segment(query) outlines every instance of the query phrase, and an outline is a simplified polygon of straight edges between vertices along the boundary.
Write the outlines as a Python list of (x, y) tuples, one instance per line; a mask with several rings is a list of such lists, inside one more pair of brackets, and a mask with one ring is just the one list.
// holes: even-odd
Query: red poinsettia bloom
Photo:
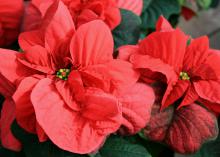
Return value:
[(11, 0), (0, 0), (0, 47), (5, 47), (9, 45), (16, 40), (17, 37), (20, 29), (20, 24), (21, 18), (23, 14), (23, 0), (15, 0), (17, 1)]
[(141, 15), (143, 7), (143, 0), (116, 0), (118, 7), (121, 8), (129, 10), (133, 12), (138, 15)]
[[(66, 0), (62, 0), (64, 3), (68, 8), (77, 27), (77, 28), (82, 24), (86, 23), (90, 21), (99, 19), (104, 21), (111, 29), (114, 29), (120, 23), (121, 19), (121, 17), (119, 9), (115, 0)], [(58, 1), (56, 0), (50, 0), (46, 1), (42, 0), (32, 0), (30, 4), (27, 6), (26, 11), (26, 15), (24, 20), (23, 29), (24, 31), (36, 29), (39, 24), (40, 24), (41, 20), (44, 16), (46, 11), (53, 2)]]
[[(141, 78), (146, 81), (159, 80), (167, 83), (167, 88), (162, 101), (162, 109), (174, 103), (179, 99), (181, 99), (180, 107), (190, 104), (201, 99), (208, 101), (205, 105), (210, 106), (214, 111), (219, 112), (220, 95), (220, 82), (219, 78), (220, 74), (220, 54), (215, 50), (209, 49), (209, 42), (207, 37), (201, 37), (197, 39), (192, 39), (186, 35), (179, 29), (173, 29), (170, 25), (167, 20), (162, 17), (161, 16), (157, 24), (157, 31), (151, 34), (146, 38), (140, 42), (138, 46), (127, 46), (119, 50), (121, 51), (120, 58), (129, 59), (131, 63), (133, 63), (134, 67), (140, 70), (142, 74)], [(219, 104), (218, 107), (215, 103), (215, 108), (212, 107), (213, 102)]]
[[(39, 29), (31, 32), (26, 32), (20, 35), (19, 40), (23, 53), (9, 52), (6, 54), (0, 52), (0, 58), (1, 62), (0, 71), (3, 76), (16, 85), (16, 90), (13, 96), (16, 106), (16, 119), (20, 126), (30, 132), (37, 133), (41, 142), (46, 139), (45, 133), (56, 145), (65, 150), (80, 154), (89, 153), (99, 148), (109, 134), (115, 132), (121, 127), (120, 131), (123, 133), (135, 133), (145, 126), (150, 117), (151, 107), (154, 101), (154, 94), (151, 87), (141, 83), (136, 83), (139, 77), (139, 73), (133, 69), (132, 64), (112, 57), (113, 49), (113, 40), (110, 29), (105, 23), (100, 20), (94, 20), (81, 26), (76, 30), (70, 13), (66, 6), (60, 1), (56, 1), (47, 11)], [(29, 75), (24, 75), (32, 69)], [(25, 72), (25, 74), (20, 74), (20, 72)], [(8, 63), (12, 66), (7, 67)], [(146, 91), (143, 95), (142, 91)]]

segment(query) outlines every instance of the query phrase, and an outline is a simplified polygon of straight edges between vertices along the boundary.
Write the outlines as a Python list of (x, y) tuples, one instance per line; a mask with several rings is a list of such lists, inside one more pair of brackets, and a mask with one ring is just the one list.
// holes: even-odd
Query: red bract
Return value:
[(203, 99), (209, 102), (209, 106), (214, 112), (219, 112), (219, 109), (214, 106), (210, 107), (213, 103), (220, 104), (220, 82), (219, 78), (220, 74), (220, 54), (215, 50), (209, 49), (209, 42), (207, 37), (201, 37), (196, 39), (192, 39), (186, 35), (179, 29), (173, 29), (170, 25), (167, 20), (162, 17), (161, 16), (157, 24), (157, 31), (151, 34), (146, 38), (140, 42), (138, 46), (127, 46), (120, 48), (121, 53), (120, 58), (129, 59), (131, 63), (133, 63), (134, 67), (140, 70), (142, 79), (147, 82), (152, 81), (159, 80), (167, 83), (167, 89), (163, 97), (162, 104), (162, 109), (166, 108), (174, 103), (179, 99), (181, 99), (181, 103), (179, 104), (179, 108), (190, 104), (201, 99)]
[(0, 0), (0, 47), (5, 47), (9, 45), (15, 41), (17, 37), (20, 30), (20, 24), (21, 18), (23, 14), (23, 0), (15, 0), (17, 1), (11, 0)]
[(121, 8), (129, 10), (133, 12), (138, 15), (141, 15), (143, 7), (143, 0), (116, 0), (118, 7)]
[[(120, 23), (121, 19), (120, 13), (119, 9), (115, 0), (88, 0), (84, 1), (80, 0), (62, 0), (64, 3), (68, 8), (72, 16), (73, 20), (77, 27), (77, 28), (82, 24), (86, 23), (93, 20), (98, 20), (96, 19), (102, 20), (112, 29), (114, 29)], [(45, 14), (45, 12), (51, 4), (58, 0), (50, 0), (46, 1), (42, 0), (32, 0), (32, 2), (27, 6), (26, 11), (26, 15), (24, 20), (23, 29), (24, 31), (36, 29), (39, 25), (41, 21)]]
[(201, 145), (209, 140), (212, 140), (216, 138), (218, 134), (218, 129), (217, 120), (213, 113), (209, 111), (203, 107), (198, 104), (193, 103), (189, 105), (178, 110), (175, 110), (173, 106), (170, 106), (162, 111), (160, 111), (161, 101), (163, 93), (163, 86), (159, 85), (154, 87), (155, 89), (157, 98), (153, 107), (151, 115), (151, 120), (147, 125), (144, 130), (144, 134), (150, 139), (159, 142), (163, 142), (167, 144), (174, 150), (177, 152), (184, 154), (194, 153), (200, 149)]
[(22, 27), (22, 31), (30, 31), (39, 28), (43, 18), (47, 10), (54, 1), (55, 0), (49, 0), (45, 1), (41, 0), (33, 0), (30, 2), (25, 2), (25, 9), (23, 18)]
[(117, 94), (122, 105), (122, 111), (123, 117), (122, 126), (119, 131), (123, 135), (134, 134), (141, 130), (144, 126), (145, 127), (148, 122), (150, 118), (151, 109), (155, 99), (155, 96), (151, 87), (147, 86), (142, 83), (137, 83), (132, 87), (131, 86), (130, 90), (126, 90), (126, 92), (122, 92)]
[(196, 15), (195, 11), (194, 11), (191, 9), (183, 6), (181, 10), (181, 13), (183, 17), (187, 20), (189, 20), (195, 16)]
[(1, 111), (0, 128), (0, 137), (1, 145), (4, 146), (4, 147), (14, 151), (20, 151), (21, 149), (21, 145), (20, 143), (13, 135), (10, 128), (11, 128), (11, 125), (15, 119), (15, 105), (13, 101), (14, 100), (8, 99), (7, 98), (3, 104), (3, 107)]
[[(47, 11), (41, 24), (39, 29), (34, 31), (22, 33), (19, 38), (19, 43), (24, 53), (16, 53), (11, 51), (4, 53), (8, 50), (0, 50), (0, 57), (1, 62), (0, 71), (3, 76), (16, 85), (16, 90), (13, 96), (16, 106), (16, 119), (20, 126), (26, 130), (33, 133), (37, 133), (40, 141), (46, 140), (47, 136), (58, 146), (62, 149), (81, 154), (88, 153), (98, 149), (102, 144), (108, 135), (117, 131), (122, 126), (123, 133), (132, 134), (137, 132), (149, 122), (151, 107), (154, 101), (154, 94), (152, 88), (144, 84), (136, 83), (139, 77), (139, 73), (133, 69), (132, 65), (128, 62), (112, 58), (113, 48), (113, 40), (110, 29), (105, 23), (100, 20), (94, 20), (82, 25), (76, 30), (70, 13), (66, 6), (60, 1), (55, 1)], [(28, 69), (32, 69), (30, 74)], [(147, 91), (143, 95), (142, 91)]]

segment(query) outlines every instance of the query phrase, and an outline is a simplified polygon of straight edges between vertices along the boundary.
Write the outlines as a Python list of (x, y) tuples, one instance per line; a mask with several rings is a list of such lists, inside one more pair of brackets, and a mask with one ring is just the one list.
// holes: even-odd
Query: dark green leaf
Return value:
[(218, 6), (220, 1), (220, 0), (212, 0), (211, 6), (210, 7), (214, 8)]
[(184, 4), (185, 0), (178, 0), (179, 4), (182, 5)]
[(25, 157), (24, 153), (22, 152), (14, 152), (6, 149), (0, 146), (0, 157)]
[(21, 129), (15, 121), (12, 126), (12, 131), (15, 136), (20, 140), (23, 145), (23, 150), (26, 156), (27, 157), (87, 157), (87, 155), (83, 155), (75, 154), (62, 150), (57, 147), (52, 143), (49, 141), (41, 143), (38, 140), (37, 136), (32, 134), (30, 134), (25, 131), (22, 128)]
[(92, 157), (102, 157), (100, 153), (99, 152), (93, 156), (89, 156)]
[(121, 12), (122, 20), (119, 26), (117, 27), (113, 30), (113, 34), (115, 46), (115, 48), (117, 48), (123, 45), (131, 44), (135, 44), (138, 42), (140, 35), (140, 31), (141, 19), (137, 15), (130, 11), (123, 9), (121, 9)]
[(143, 3), (144, 1), (143, 10), (144, 12), (146, 8), (147, 9), (150, 4), (152, 1), (153, 0), (144, 0)]
[(134, 157), (151, 157), (151, 156), (146, 149), (142, 146), (138, 144), (134, 144), (126, 140), (121, 137), (116, 136), (113, 136), (109, 137), (104, 146), (100, 149), (99, 154), (101, 156), (96, 156), (99, 157)]
[(171, 15), (179, 14), (181, 10), (181, 7), (178, 1), (176, 0), (154, 0), (148, 1), (150, 0), (145, 0), (144, 3), (145, 4), (143, 12), (141, 16), (142, 20), (142, 29), (144, 30), (148, 28), (152, 29), (155, 28), (156, 21), (157, 21), (160, 15), (162, 15), (166, 18), (168, 19)]
[(152, 156), (153, 157), (173, 157), (174, 152), (169, 148), (166, 145), (162, 144), (152, 141), (148, 140), (145, 136), (144, 137), (142, 132), (137, 133), (139, 134), (132, 136), (123, 138), (130, 142), (135, 144), (139, 144), (146, 148), (148, 151)]

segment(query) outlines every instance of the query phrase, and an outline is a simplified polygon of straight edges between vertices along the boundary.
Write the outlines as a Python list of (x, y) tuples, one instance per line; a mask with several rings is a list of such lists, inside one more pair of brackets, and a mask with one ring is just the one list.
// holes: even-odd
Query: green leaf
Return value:
[(220, 0), (212, 0), (212, 2), (210, 6), (210, 7), (215, 8), (219, 5)]
[(46, 142), (40, 143), (36, 135), (28, 133), (21, 128), (20, 128), (16, 122), (15, 121), (12, 125), (12, 131), (15, 136), (15, 137), (19, 139), (23, 145), (23, 150), (26, 156), (27, 157), (88, 157), (87, 155), (83, 155), (75, 154), (62, 150), (55, 146), (52, 142), (48, 141)]
[(95, 157), (102, 157), (100, 153), (98, 151), (98, 153), (93, 156)]
[(168, 19), (171, 15), (179, 14), (181, 10), (181, 7), (178, 1), (176, 0), (154, 0), (148, 1), (150, 0), (145, 0), (145, 6), (143, 12), (141, 16), (142, 22), (142, 29), (145, 30), (148, 28), (150, 29), (154, 29), (155, 27), (156, 22), (158, 19), (160, 15), (162, 15), (166, 18)]
[(122, 18), (122, 20), (119, 26), (118, 26), (113, 30), (113, 34), (115, 46), (115, 48), (121, 47), (120, 46), (129, 44), (130, 45), (135, 44), (138, 42), (140, 35), (140, 31), (141, 19), (137, 15), (130, 11), (124, 9), (120, 9)]
[(6, 149), (0, 146), (0, 157), (25, 157), (24, 153), (22, 152), (14, 152)]
[(96, 157), (151, 157), (151, 156), (146, 149), (142, 146), (138, 144), (134, 144), (127, 141), (121, 137), (117, 136), (110, 136), (103, 147), (104, 148), (101, 148), (99, 152), (99, 156)]
[(140, 144), (145, 147), (152, 156), (153, 157), (160, 157), (162, 156), (169, 157), (173, 156), (174, 152), (164, 144), (155, 142), (153, 141), (148, 140), (143, 134), (143, 132), (139, 132), (138, 134), (133, 136), (123, 138), (126, 139), (128, 141), (129, 141), (133, 143)]
[(208, 9), (212, 3), (212, 0), (197, 0), (198, 5), (202, 8), (204, 9)]
[(143, 10), (144, 12), (146, 8), (147, 9), (150, 4), (152, 1), (153, 0), (145, 0), (142, 2), (144, 2), (143, 6)]
[(184, 4), (185, 0), (178, 0), (179, 4), (182, 5)]

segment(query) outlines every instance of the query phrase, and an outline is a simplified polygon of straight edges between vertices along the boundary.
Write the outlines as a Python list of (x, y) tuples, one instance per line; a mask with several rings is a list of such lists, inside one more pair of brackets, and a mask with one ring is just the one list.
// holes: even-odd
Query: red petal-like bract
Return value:
[(117, 94), (119, 98), (119, 100), (122, 104), (122, 109), (123, 119), (122, 126), (120, 129), (120, 133), (124, 135), (130, 134), (134, 134), (141, 130), (142, 128), (146, 126), (146, 125), (150, 119), (151, 111), (155, 98), (155, 95), (153, 89), (149, 86), (142, 83), (136, 83), (134, 86), (129, 89), (129, 91), (123, 92), (119, 94)]
[[(101, 91), (97, 89), (88, 89), (85, 96), (86, 97), (85, 102), (81, 102), (82, 109), (76, 112), (67, 106), (64, 102), (53, 84), (52, 80), (48, 79), (42, 79), (36, 86), (33, 91), (31, 95), (31, 99), (35, 109), (37, 120), (45, 131), (51, 140), (62, 149), (82, 154), (91, 152), (97, 149), (103, 142), (108, 134), (116, 131), (119, 127), (121, 123), (121, 111), (120, 107), (116, 98)], [(62, 118), (58, 116), (58, 115), (62, 115)], [(101, 105), (105, 104), (105, 106)]]
[(0, 0), (0, 22), (0, 47), (5, 47), (13, 43), (16, 39), (18, 35), (20, 30), (20, 26), (23, 13), (23, 0)]
[(46, 140), (46, 136), (44, 132), (39, 127), (35, 117), (35, 113), (34, 108), (30, 99), (30, 95), (33, 88), (38, 82), (39, 80), (39, 78), (35, 77), (25, 77), (20, 83), (15, 92), (13, 96), (13, 100), (15, 101), (16, 111), (16, 119), (19, 125), (27, 131), (31, 133), (36, 133), (38, 136), (40, 141), (44, 141)]
[(152, 110), (151, 119), (144, 130), (145, 135), (150, 139), (156, 141), (160, 142), (164, 142), (177, 152), (184, 154), (188, 154), (195, 153), (201, 147), (203, 143), (216, 138), (218, 134), (217, 120), (214, 114), (198, 104), (194, 103), (176, 110), (171, 106), (167, 108), (160, 112), (161, 100), (160, 92), (157, 96), (157, 100), (154, 105)]
[(192, 153), (196, 152), (200, 148), (202, 144), (208, 141), (216, 138), (218, 134), (218, 131), (217, 120), (214, 114), (203, 107), (199, 105), (194, 103), (187, 106), (176, 111), (175, 111), (172, 124), (170, 125), (169, 130), (167, 134), (166, 143), (171, 146), (174, 150), (176, 150), (181, 153)]
[(160, 16), (156, 24), (156, 31), (162, 32), (166, 32), (173, 31), (174, 30), (170, 23), (162, 16)]
[[(103, 27), (100, 27), (101, 22), (97, 22), (92, 21), (87, 25), (83, 25), (77, 29), (77, 31), (73, 37), (71, 41), (70, 48), (71, 56), (73, 60), (74, 64), (78, 65), (80, 64), (83, 68), (86, 67), (93, 65), (102, 64), (108, 62), (112, 60), (112, 55), (114, 44), (110, 29), (109, 29), (103, 25)], [(93, 28), (98, 28), (91, 31), (88, 31), (92, 29)], [(94, 35), (96, 35), (96, 38), (94, 38)]]
[[(186, 50), (186, 46), (188, 38), (181, 30), (177, 29), (176, 30), (170, 31), (160, 31), (152, 33), (139, 43), (140, 51), (139, 53), (144, 55), (148, 55), (156, 59), (159, 59), (166, 64), (172, 66), (175, 71), (178, 72), (181, 70), (183, 62), (184, 56)], [(162, 24), (163, 28), (164, 27), (163, 25), (165, 24)]]
[[(101, 21), (93, 21), (80, 27), (79, 27), (76, 33), (73, 37), (70, 46), (70, 50), (73, 62), (77, 65), (79, 65), (83, 70), (80, 71), (83, 81), (87, 86), (98, 87), (105, 91), (112, 92), (117, 89), (125, 88), (134, 84), (138, 79), (139, 73), (133, 69), (132, 64), (128, 63), (128, 62), (117, 59), (113, 60), (112, 54), (113, 50), (113, 38), (110, 31), (107, 26)], [(94, 31), (93, 28), (98, 28)], [(128, 75), (129, 77), (124, 78)]]
[(183, 5), (181, 12), (181, 13), (186, 20), (189, 20), (193, 18), (196, 14), (196, 12), (191, 9), (187, 7), (184, 7)]
[[(22, 77), (28, 76), (34, 73), (35, 72), (31, 70), (23, 65), (17, 61), (17, 58), (16, 58), (19, 53), (15, 51), (11, 50), (4, 49), (0, 49), (0, 61), (1, 59), (0, 66), (0, 74), (4, 76), (11, 84), (15, 85), (15, 84), (17, 80), (18, 79)], [(2, 86), (2, 84), (5, 84), (2, 82), (0, 86)], [(3, 95), (5, 94), (3, 93), (2, 93)]]
[(118, 48), (118, 53), (119, 51), (117, 58), (122, 60), (129, 61), (131, 55), (137, 53), (138, 53), (139, 49), (140, 48), (136, 45), (124, 45), (126, 46), (122, 46)]
[(14, 151), (20, 151), (21, 149), (21, 144), (14, 136), (11, 131), (11, 125), (15, 119), (15, 106), (14, 101), (10, 99), (6, 99), (4, 103), (3, 102), (3, 107), (1, 111), (0, 126), (0, 137), (1, 143), (4, 147)]

